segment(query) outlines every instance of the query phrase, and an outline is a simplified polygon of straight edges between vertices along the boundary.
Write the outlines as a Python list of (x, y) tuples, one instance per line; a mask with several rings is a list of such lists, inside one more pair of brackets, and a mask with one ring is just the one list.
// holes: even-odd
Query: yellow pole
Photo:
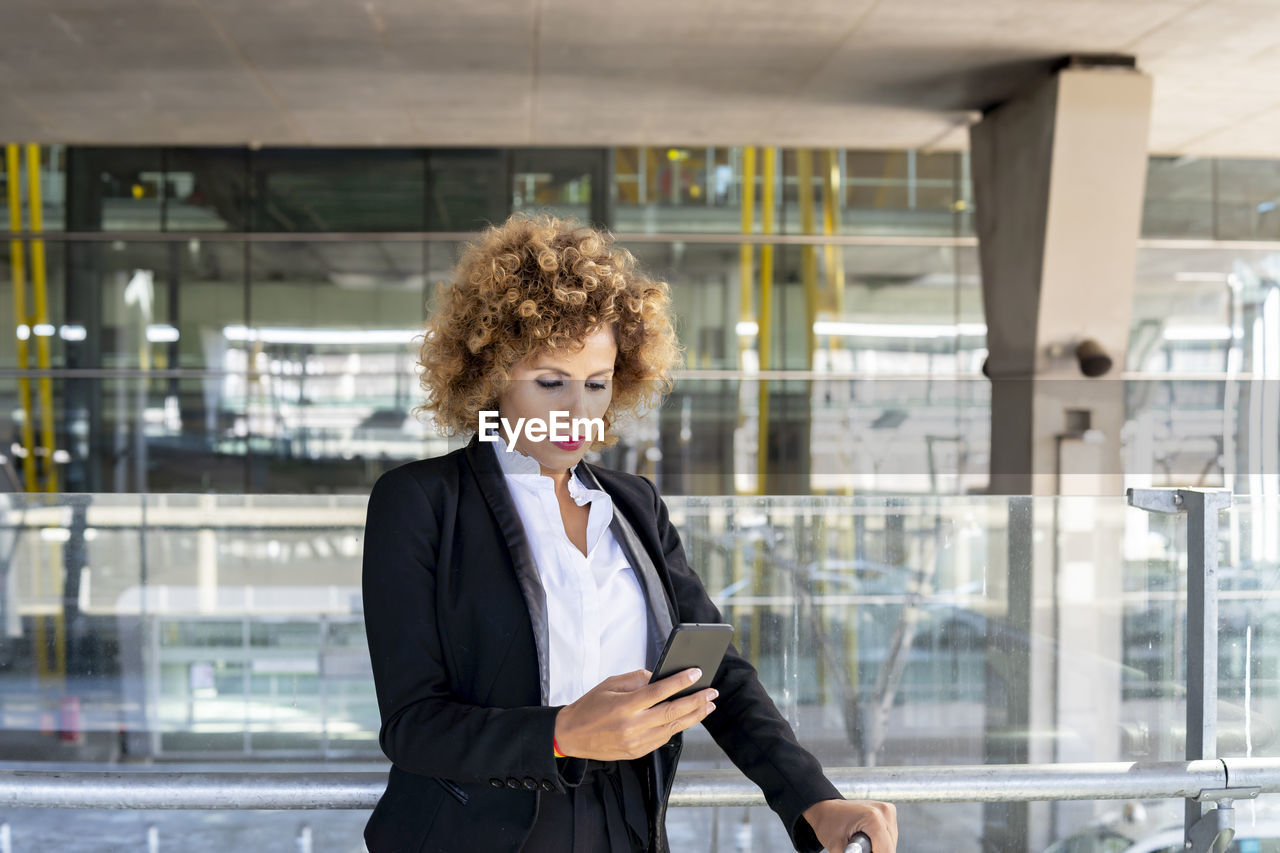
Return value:
[[(770, 243), (765, 243), (761, 246), (760, 279), (760, 304), (758, 334), (759, 369), (766, 372), (771, 366), (771, 331), (774, 246)], [(767, 473), (769, 425), (768, 405), (769, 399), (768, 380), (762, 378), (759, 383), (758, 414), (757, 494), (767, 494)], [(774, 234), (774, 186), (776, 163), (776, 148), (765, 146), (762, 172), (761, 215), (761, 233), (767, 235)]]
[[(38, 379), (41, 426), (41, 442), (46, 455), (45, 492), (57, 492), (59, 479), (54, 459), (55, 437), (51, 377), (46, 374)], [(44, 241), (38, 236), (33, 236), (31, 243), (31, 267), (35, 314), (32, 328), (49, 325), (47, 302), (47, 285)], [(27, 146), (28, 197), (32, 235), (40, 235), (43, 231), (42, 202), (40, 183), (40, 160), (39, 147), (33, 144)], [(38, 367), (45, 372), (51, 367), (49, 335), (35, 335)]]
[[(16, 346), (19, 370), (29, 368), (27, 337), (32, 333), (26, 308), (25, 255), (22, 239), (11, 237), (10, 247)], [(30, 382), (26, 376), (18, 376), (19, 401), (23, 414), (21, 433), (25, 452), (23, 459), (24, 484), (27, 492), (37, 491), (37, 481)], [(23, 218), (21, 208), (19, 147), (10, 143), (6, 148), (6, 161), (10, 231), (16, 234), (22, 230)], [(23, 326), (28, 330), (26, 336), (20, 332)]]

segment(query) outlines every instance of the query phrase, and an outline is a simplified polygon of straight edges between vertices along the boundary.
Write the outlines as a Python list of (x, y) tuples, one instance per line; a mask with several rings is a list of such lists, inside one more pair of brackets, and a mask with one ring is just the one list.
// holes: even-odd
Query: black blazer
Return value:
[[(383, 474), (373, 486), (368, 505), (363, 556), (363, 597), (367, 637), (381, 717), (380, 746), (392, 763), (387, 787), (365, 828), (370, 853), (461, 851), (468, 853), (516, 853), (534, 823), (542, 793), (580, 783), (587, 762), (553, 757), (552, 742), (557, 706), (546, 707), (545, 605), (535, 564), (493, 447), (472, 438), (470, 445), (440, 457), (409, 462)], [(756, 670), (731, 646), (712, 683), (719, 692), (716, 710), (702, 722), (725, 753), (760, 788), (801, 852), (822, 850), (802, 812), (815, 802), (841, 796), (798, 740), (758, 680)], [(651, 562), (675, 622), (722, 622), (722, 617), (686, 560), (681, 542), (655, 487), (648, 479), (583, 463), (635, 532), (621, 543), (634, 563)], [(666, 852), (665, 811), (683, 740), (680, 735), (635, 763), (646, 783), (651, 851)]]

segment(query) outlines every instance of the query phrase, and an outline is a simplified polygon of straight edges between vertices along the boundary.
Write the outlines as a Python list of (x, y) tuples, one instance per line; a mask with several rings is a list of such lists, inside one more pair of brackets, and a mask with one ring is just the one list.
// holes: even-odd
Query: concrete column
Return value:
[[(988, 112), (971, 130), (971, 156), (989, 349), (986, 371), (992, 382), (990, 493), (1012, 495), (1095, 495), (1122, 496), (1120, 430), (1124, 420), (1123, 370), (1126, 357), (1146, 166), (1152, 81), (1125, 62), (1067, 62), (1053, 77)], [(1101, 518), (1111, 504), (1034, 502), (1015, 497), (1010, 506), (1006, 621), (1026, 648), (992, 649), (988, 657), (988, 761), (1044, 762), (1117, 759), (1121, 640), (1117, 607), (1098, 617), (1098, 606), (1119, 594), (1119, 572), (1106, 555), (1121, 553), (1121, 519)], [(1083, 816), (1069, 805), (1017, 804), (984, 809), (984, 837), (993, 850), (1040, 850)]]
[[(1152, 80), (1130, 66), (1076, 61), (1026, 93), (991, 110), (971, 130), (971, 156), (989, 352), (987, 371), (993, 385), (990, 484), (992, 494), (1052, 494), (1061, 487), (1058, 476), (1080, 480), (1071, 491), (1121, 494), (1119, 431), (1123, 421), (1123, 388), (1115, 379), (1124, 367), (1129, 335), (1132, 297), (1145, 177)], [(1089, 410), (1091, 437), (1100, 440), (1089, 454), (1074, 453), (1075, 469), (1060, 470), (1061, 435), (1070, 433), (1067, 409)], [(1078, 344), (1096, 340), (1113, 364), (1105, 379), (1086, 379), (1076, 355)]]

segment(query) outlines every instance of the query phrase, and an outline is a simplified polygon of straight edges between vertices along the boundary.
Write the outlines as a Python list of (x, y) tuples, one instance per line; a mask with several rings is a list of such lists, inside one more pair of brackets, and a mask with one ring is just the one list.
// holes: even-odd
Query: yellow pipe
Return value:
[[(51, 377), (46, 374), (38, 379), (41, 426), (41, 441), (45, 454), (45, 492), (57, 492), (59, 479), (54, 459), (55, 445), (55, 429), (53, 409)], [(36, 235), (31, 242), (31, 267), (35, 314), (34, 325), (48, 326), (47, 287), (44, 241)], [(39, 147), (33, 144), (27, 146), (28, 199), (32, 234), (39, 235), (43, 233), (42, 200), (40, 184), (40, 160)], [(37, 365), (44, 372), (51, 367), (50, 350), (50, 339), (48, 335), (36, 335)]]
[[(760, 304), (758, 334), (759, 370), (764, 371), (771, 369), (771, 332), (774, 247), (772, 243), (764, 243), (761, 247), (760, 278)], [(769, 396), (768, 381), (762, 378), (759, 383), (758, 414), (757, 495), (767, 494), (767, 476), (769, 421), (768, 408)], [(774, 187), (776, 163), (776, 148), (765, 146), (762, 172), (761, 213), (761, 233), (767, 235), (774, 234)]]
[[(28, 341), (18, 330), (23, 326), (27, 326), (27, 337), (32, 331), (26, 308), (25, 254), (22, 241), (16, 237), (10, 239), (10, 249), (16, 345), (19, 370), (29, 368)], [(18, 380), (19, 392), (19, 403), (23, 413), (21, 433), (24, 448), (23, 467), (25, 490), (31, 492), (37, 491), (37, 481), (30, 382), (26, 376), (20, 376)], [(19, 147), (10, 143), (6, 148), (6, 161), (10, 231), (15, 234), (21, 231), (23, 219), (21, 208)]]

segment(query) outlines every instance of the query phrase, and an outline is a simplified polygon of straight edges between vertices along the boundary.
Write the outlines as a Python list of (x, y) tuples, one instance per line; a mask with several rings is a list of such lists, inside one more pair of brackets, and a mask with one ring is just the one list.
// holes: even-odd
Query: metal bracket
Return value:
[(1229, 800), (1222, 800), (1219, 805), (1202, 816), (1187, 832), (1185, 847), (1191, 853), (1224, 853), (1233, 840), (1235, 834), (1234, 823), (1234, 808)]
[(1260, 786), (1252, 786), (1250, 787), (1233, 787), (1210, 789), (1202, 789), (1195, 798), (1198, 802), (1231, 803), (1235, 800), (1244, 799), (1254, 799), (1258, 797), (1262, 790)]
[(1241, 786), (1200, 790), (1194, 800), (1201, 803), (1208, 802), (1215, 803), (1216, 807), (1201, 816), (1186, 832), (1185, 847), (1191, 853), (1224, 853), (1234, 839), (1234, 801), (1240, 799), (1253, 800), (1261, 794), (1261, 786)]
[(1145, 489), (1127, 488), (1126, 494), (1129, 505), (1146, 511), (1170, 514), (1182, 511), (1182, 497), (1176, 490), (1168, 489)]
[[(1178, 513), (1186, 509), (1185, 495), (1193, 490), (1184, 489), (1128, 488), (1126, 494), (1129, 505), (1147, 511), (1168, 514)], [(1231, 493), (1226, 490), (1194, 490), (1198, 494), (1204, 494), (1207, 509), (1225, 509), (1231, 505)]]
[(1216, 806), (1204, 815), (1189, 828), (1186, 837), (1186, 849), (1192, 853), (1223, 853), (1231, 843), (1235, 835), (1234, 822), (1234, 799), (1255, 799), (1261, 792), (1260, 786), (1246, 787), (1232, 787), (1212, 789), (1202, 789), (1194, 800), (1201, 802), (1215, 802)]

